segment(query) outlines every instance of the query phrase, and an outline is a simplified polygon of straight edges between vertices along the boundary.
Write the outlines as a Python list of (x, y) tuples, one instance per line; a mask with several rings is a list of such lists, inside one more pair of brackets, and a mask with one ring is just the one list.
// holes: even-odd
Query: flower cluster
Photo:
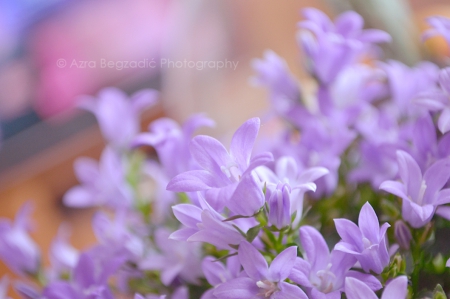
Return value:
[[(137, 299), (152, 298), (250, 299), (259, 298), (283, 299), (393, 298), (445, 298), (444, 288), (450, 288), (450, 274), (444, 262), (450, 255), (437, 240), (450, 225), (450, 101), (450, 68), (441, 69), (428, 61), (409, 67), (397, 61), (381, 61), (380, 43), (390, 42), (390, 36), (381, 30), (365, 29), (363, 19), (354, 12), (345, 12), (333, 21), (321, 11), (310, 8), (304, 10), (298, 40), (305, 57), (305, 67), (316, 87), (314, 93), (307, 93), (293, 76), (282, 58), (271, 52), (253, 63), (256, 73), (254, 82), (267, 88), (272, 106), (268, 118), (281, 124), (274, 137), (260, 136), (261, 120), (257, 117), (247, 120), (235, 131), (229, 146), (210, 136), (194, 135), (197, 128), (215, 125), (212, 120), (201, 114), (192, 116), (181, 126), (172, 119), (162, 118), (150, 123), (147, 132), (139, 132), (139, 113), (157, 102), (157, 92), (145, 89), (129, 97), (117, 89), (110, 88), (101, 91), (97, 98), (84, 98), (81, 107), (95, 114), (107, 145), (99, 161), (88, 158), (79, 158), (74, 165), (79, 184), (64, 195), (64, 203), (71, 208), (98, 207), (92, 226), (98, 241), (96, 245), (85, 251), (76, 250), (68, 242), (67, 227), (62, 226), (50, 249), (50, 265), (44, 265), (41, 251), (29, 235), (31, 204), (24, 205), (14, 221), (0, 219), (0, 257), (17, 275), (34, 279), (36, 284), (17, 282), (14, 289), (25, 298), (69, 299), (133, 297)], [(432, 28), (424, 34), (425, 39), (437, 35), (450, 36), (450, 21), (437, 16), (428, 20)], [(8, 281), (6, 277), (0, 281), (0, 298), (5, 298)], [(141, 149), (145, 146), (153, 147), (157, 156), (150, 155)], [(263, 125), (274, 123), (265, 118)]]

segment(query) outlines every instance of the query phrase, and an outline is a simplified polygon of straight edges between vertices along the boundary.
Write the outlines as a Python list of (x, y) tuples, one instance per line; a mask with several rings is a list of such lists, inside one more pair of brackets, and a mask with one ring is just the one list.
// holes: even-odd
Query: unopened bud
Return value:
[(411, 232), (407, 225), (403, 222), (403, 221), (399, 220), (395, 222), (394, 232), (395, 236), (398, 243), (401, 248), (405, 250), (409, 250), (412, 237)]

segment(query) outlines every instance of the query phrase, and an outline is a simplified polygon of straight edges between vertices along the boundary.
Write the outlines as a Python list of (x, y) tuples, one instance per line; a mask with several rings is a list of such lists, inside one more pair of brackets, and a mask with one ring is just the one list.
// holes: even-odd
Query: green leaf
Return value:
[(247, 237), (246, 238), (248, 242), (252, 242), (258, 235), (261, 229), (261, 227), (262, 226), (258, 225), (253, 227), (249, 229), (248, 229), (247, 233)]

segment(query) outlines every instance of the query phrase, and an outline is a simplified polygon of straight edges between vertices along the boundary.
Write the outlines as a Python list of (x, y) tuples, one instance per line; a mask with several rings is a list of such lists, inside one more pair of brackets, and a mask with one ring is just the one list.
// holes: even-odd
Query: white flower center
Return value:
[(241, 172), (237, 165), (235, 164), (228, 164), (230, 165), (220, 167), (221, 171), (229, 178), (231, 182), (237, 182), (240, 180), (241, 176)]
[(317, 271), (316, 275), (318, 279), (312, 283), (319, 291), (326, 294), (332, 292), (334, 289), (333, 282), (335, 281), (336, 277), (334, 273), (330, 271), (330, 269), (332, 265), (333, 264), (329, 263), (326, 269)]
[(267, 280), (263, 280), (261, 281), (257, 281), (256, 284), (261, 290), (260, 291), (258, 294), (258, 296), (262, 296), (266, 298), (268, 298), (273, 294), (279, 290), (279, 289), (276, 282), (274, 282)]

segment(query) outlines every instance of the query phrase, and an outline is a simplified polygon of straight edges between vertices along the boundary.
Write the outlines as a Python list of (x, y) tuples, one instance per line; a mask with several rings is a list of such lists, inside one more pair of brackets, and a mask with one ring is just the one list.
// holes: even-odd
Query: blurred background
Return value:
[[(0, 0), (0, 125), (1, 129), (0, 162), (0, 217), (12, 218), (24, 201), (32, 200), (35, 206), (34, 217), (36, 224), (35, 238), (45, 253), (61, 222), (68, 222), (72, 230), (72, 244), (83, 249), (94, 241), (90, 226), (93, 210), (72, 210), (63, 207), (61, 200), (64, 192), (77, 183), (71, 167), (75, 158), (82, 155), (98, 158), (104, 145), (93, 116), (76, 108), (77, 97), (86, 94), (95, 95), (102, 87), (115, 86), (129, 93), (149, 87), (161, 90), (161, 103), (143, 115), (143, 129), (152, 120), (165, 114), (181, 122), (194, 112), (204, 112), (218, 123), (211, 133), (219, 136), (236, 128), (249, 117), (263, 115), (268, 106), (265, 91), (250, 84), (252, 59), (262, 57), (265, 50), (270, 49), (285, 58), (292, 72), (302, 80), (303, 88), (308, 88), (307, 77), (302, 71), (302, 59), (295, 39), (301, 8), (309, 6), (319, 7), (332, 17), (351, 8), (364, 16), (366, 27), (383, 29), (392, 35), (394, 42), (384, 48), (386, 58), (394, 58), (408, 65), (413, 65), (424, 58), (443, 65), (449, 49), (441, 38), (433, 38), (424, 44), (420, 43), (420, 33), (427, 28), (424, 18), (437, 14), (450, 17), (450, 5), (447, 0), (312, 0), (306, 1), (238, 0), (23, 0)], [(213, 61), (215, 66), (198, 65), (199, 61)], [(0, 276), (8, 270), (0, 263)], [(225, 64), (218, 70), (219, 61)]]

